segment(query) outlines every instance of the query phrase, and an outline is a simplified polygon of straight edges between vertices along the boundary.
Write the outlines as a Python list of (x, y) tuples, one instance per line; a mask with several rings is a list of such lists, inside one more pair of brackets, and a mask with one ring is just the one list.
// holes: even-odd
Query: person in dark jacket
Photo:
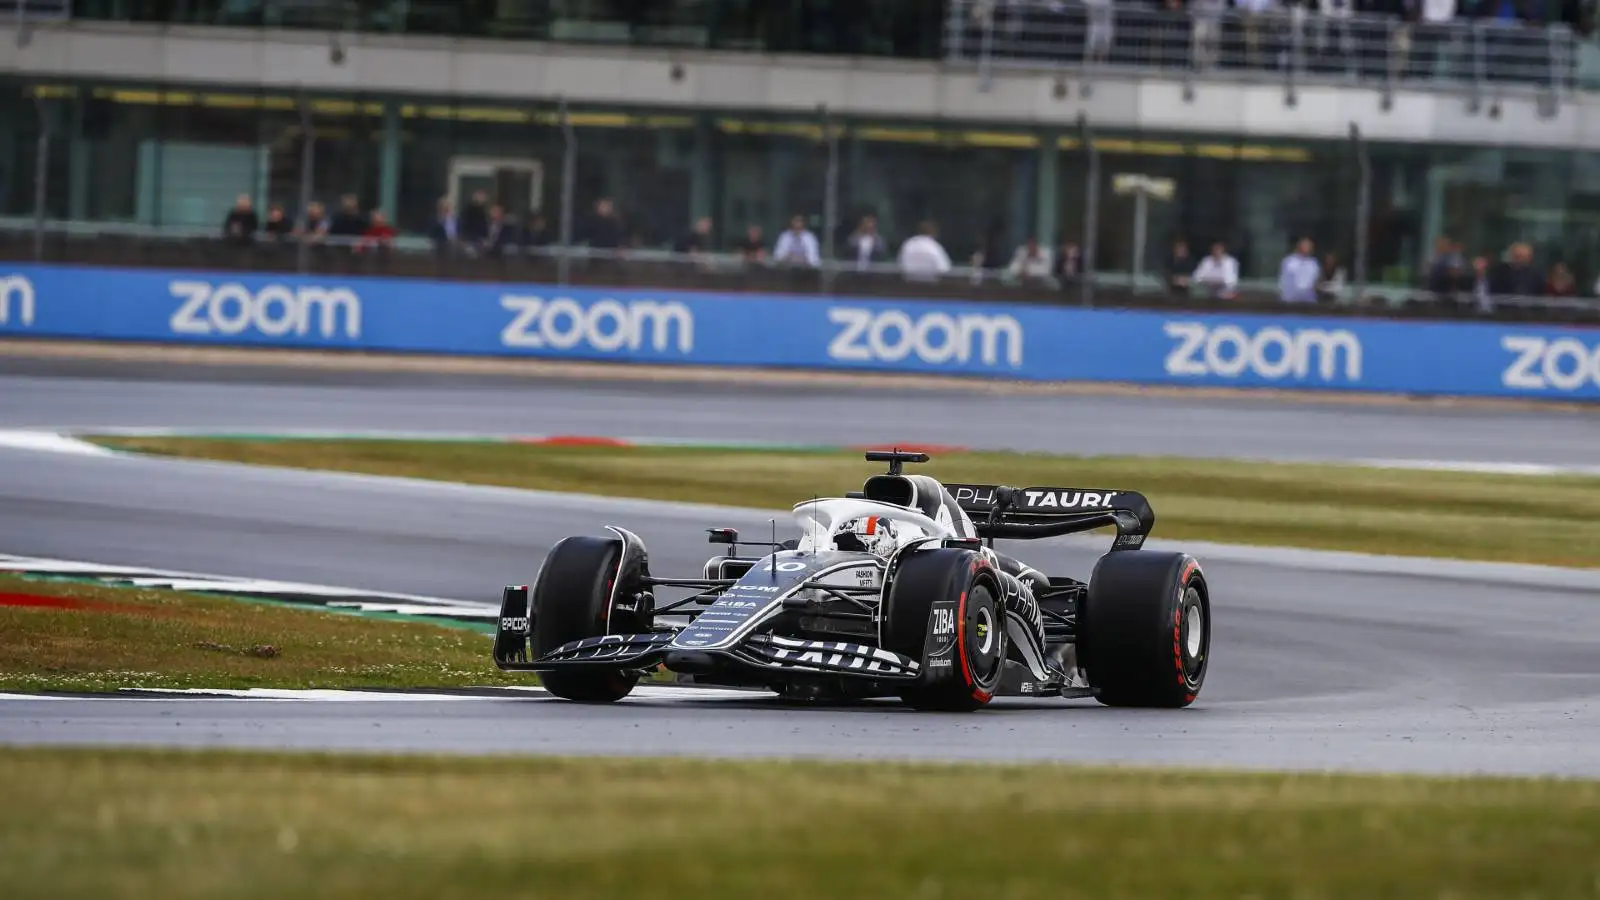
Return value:
[(1536, 297), (1545, 294), (1545, 280), (1541, 272), (1534, 267), (1532, 247), (1527, 243), (1519, 242), (1510, 246), (1507, 259), (1494, 267), (1490, 276), (1490, 290), (1495, 296)]
[(253, 208), (253, 202), (248, 194), (240, 194), (225, 220), (223, 227), (224, 239), (231, 243), (242, 246), (247, 246), (251, 244), (260, 225), (258, 216)]
[(348, 239), (359, 239), (365, 235), (369, 224), (361, 209), (359, 199), (355, 194), (346, 194), (341, 199), (340, 209), (333, 217), (328, 229), (328, 235)]

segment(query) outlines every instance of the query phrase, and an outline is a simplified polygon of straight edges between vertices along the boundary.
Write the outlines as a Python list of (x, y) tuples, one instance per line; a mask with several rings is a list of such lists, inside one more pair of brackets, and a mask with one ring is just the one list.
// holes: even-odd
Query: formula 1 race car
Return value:
[[(997, 695), (1092, 697), (1109, 706), (1183, 708), (1196, 700), (1207, 670), (1211, 625), (1208, 586), (1197, 560), (1186, 554), (1141, 549), (1155, 519), (1147, 500), (1137, 492), (943, 483), (929, 476), (903, 474), (903, 464), (928, 462), (924, 452), (868, 451), (866, 459), (890, 466), (845, 497), (804, 501), (793, 508), (802, 536), (778, 543), (741, 541), (734, 529), (709, 529), (710, 541), (730, 549), (706, 562), (700, 578), (664, 578), (651, 574), (644, 542), (623, 527), (607, 526), (611, 537), (566, 537), (551, 550), (534, 584), (505, 587), (492, 654), (499, 669), (538, 672), (544, 688), (557, 697), (589, 703), (615, 702), (629, 694), (641, 677), (661, 666), (701, 684), (765, 688), (795, 699), (828, 700), (897, 697), (918, 710), (977, 710)], [(1101, 556), (1087, 582), (1045, 574), (992, 548), (996, 539), (1028, 540), (1108, 527), (1117, 529), (1110, 551)], [(656, 592), (669, 588), (691, 591), (687, 598), (662, 603)], [(764, 547), (762, 555), (739, 555), (740, 543)]]

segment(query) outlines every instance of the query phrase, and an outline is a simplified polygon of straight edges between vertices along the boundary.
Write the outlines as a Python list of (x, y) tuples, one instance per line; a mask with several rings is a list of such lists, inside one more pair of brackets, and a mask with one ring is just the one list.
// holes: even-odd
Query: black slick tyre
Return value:
[(1116, 707), (1181, 708), (1192, 704), (1200, 692), (1208, 666), (1211, 631), (1211, 611), (1207, 586), (1197, 561), (1186, 554), (1145, 551), (1108, 552), (1095, 567), (1086, 599), (1079, 606), (1076, 621), (1077, 658), (1099, 703)]
[(920, 710), (971, 711), (985, 706), (997, 691), (1004, 669), (1007, 651), (1003, 609), (996, 574), (982, 558), (970, 550), (943, 548), (912, 553), (899, 564), (884, 602), (882, 632), (884, 649), (920, 660), (924, 671), (918, 683), (899, 691), (904, 703)]
[[(564, 539), (551, 550), (532, 589), (531, 604), (534, 614), (531, 642), (534, 659), (572, 641), (634, 630), (612, 613), (613, 587), (623, 546), (618, 539), (576, 536)], [(589, 668), (540, 672), (540, 684), (553, 695), (571, 701), (590, 703), (611, 703), (628, 695), (639, 680), (639, 673), (622, 669)]]

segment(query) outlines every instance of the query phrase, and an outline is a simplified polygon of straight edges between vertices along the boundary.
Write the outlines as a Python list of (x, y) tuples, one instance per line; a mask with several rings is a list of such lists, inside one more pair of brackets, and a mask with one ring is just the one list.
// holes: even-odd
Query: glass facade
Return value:
[[(627, 246), (665, 249), (678, 245), (702, 216), (712, 218), (711, 243), (731, 251), (756, 228), (768, 254), (793, 216), (802, 216), (833, 258), (855, 260), (850, 239), (864, 215), (874, 216), (885, 245), (878, 262), (892, 262), (901, 243), (929, 220), (957, 266), (982, 252), (989, 265), (1003, 265), (1030, 236), (1052, 247), (1094, 239), (1097, 271), (1161, 273), (1175, 238), (1185, 239), (1197, 260), (1215, 240), (1225, 242), (1247, 278), (1273, 279), (1284, 252), (1303, 235), (1350, 267), (1363, 226), (1367, 236), (1366, 272), (1371, 283), (1416, 285), (1440, 235), (1461, 241), (1466, 253), (1498, 256), (1512, 241), (1529, 241), (1542, 265), (1564, 262), (1587, 295), (1600, 271), (1600, 163), (1595, 154), (1506, 148), (1372, 144), (1366, 147), (1370, 190), (1365, 218), (1358, 204), (1363, 167), (1351, 142), (1224, 139), (1208, 136), (968, 128), (942, 123), (765, 118), (738, 113), (574, 107), (571, 111), (573, 239), (584, 242), (596, 202), (609, 197), (620, 213)], [(406, 235), (427, 236), (442, 198), (461, 208), (479, 190), (552, 243), (559, 239), (567, 144), (559, 111), (547, 102), (514, 106), (375, 96), (317, 97), (127, 84), (30, 83), (0, 79), (0, 212), (14, 229), (31, 226), (40, 190), (51, 221), (215, 235), (239, 194), (249, 195), (260, 212), (279, 204), (291, 220), (301, 216), (303, 191), (332, 211), (347, 193), (366, 211), (381, 210)], [(1118, 190), (1132, 175), (1167, 180), (1172, 193), (1145, 201)], [(41, 127), (49, 131), (41, 168)]]

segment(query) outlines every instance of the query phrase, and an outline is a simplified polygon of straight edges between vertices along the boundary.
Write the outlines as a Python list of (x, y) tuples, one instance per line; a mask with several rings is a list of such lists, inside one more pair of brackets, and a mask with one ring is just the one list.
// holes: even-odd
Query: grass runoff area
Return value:
[(105, 691), (123, 688), (399, 688), (533, 684), (531, 678), (510, 676), (493, 667), (488, 639), (478, 632), (429, 624), (379, 620), (325, 611), (160, 590), (100, 586), (0, 575), (0, 691)]
[[(1384, 469), (1370, 467), (1124, 457), (1082, 458), (999, 452), (937, 453), (930, 464), (913, 468), (952, 482), (1137, 490), (1145, 494), (1157, 511), (1156, 537), (1587, 567), (1600, 566), (1600, 477), (1507, 475)], [(730, 450), (695, 448), (572, 446), (383, 440), (262, 440), (215, 438), (95, 438), (103, 446), (148, 453), (303, 468), (328, 469), (550, 490), (783, 509), (812, 496), (840, 496), (883, 468), (845, 450)]]
[(55, 749), (0, 751), (0, 882), (11, 900), (55, 898), (440, 898), (529, 897), (570, 898), (1017, 898), (1288, 897), (1437, 898), (1596, 896), (1600, 886), (1600, 782), (1116, 771), (1030, 766), (396, 757)]

